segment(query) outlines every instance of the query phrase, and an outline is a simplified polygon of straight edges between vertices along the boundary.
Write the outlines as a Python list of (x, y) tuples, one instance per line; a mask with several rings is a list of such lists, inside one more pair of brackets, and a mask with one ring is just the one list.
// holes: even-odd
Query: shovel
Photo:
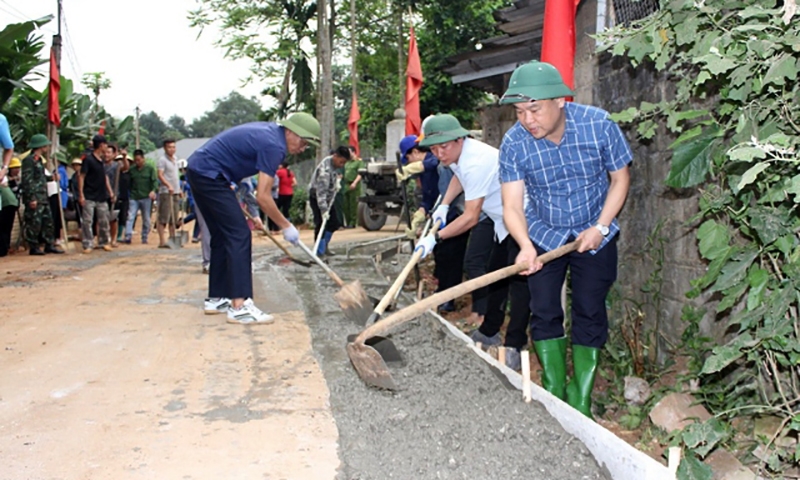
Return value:
[[(380, 317), (391, 303), (404, 284), (407, 277), (411, 271), (416, 266), (422, 255), (422, 250), (415, 250), (411, 258), (384, 296), (363, 324), (368, 325), (377, 322)], [(431, 235), (435, 235), (440, 227), (441, 222), (437, 222), (431, 231)]]
[[(291, 261), (295, 263), (304, 267), (310, 267), (312, 263), (300, 260), (293, 256), (289, 250), (284, 246), (274, 237), (270, 234), (268, 228), (262, 224), (262, 232), (277, 246), (282, 250)], [(254, 221), (253, 217), (247, 210), (243, 205), (242, 210), (246, 218), (252, 221)]]
[[(173, 230), (173, 234), (169, 238), (167, 242), (167, 246), (171, 249), (181, 249), (182, 247), (181, 238), (175, 235), (179, 232)], [(172, 195), (170, 195), (167, 200), (170, 202), (170, 225), (175, 229), (175, 220), (177, 217), (173, 200)]]
[(323, 269), (341, 289), (334, 296), (347, 319), (362, 319), (368, 316), (373, 305), (378, 301), (369, 297), (363, 289), (358, 279), (354, 281), (346, 284), (338, 275), (303, 243), (299, 240), (297, 244), (309, 257)]
[[(383, 359), (378, 351), (366, 344), (368, 339), (409, 321), (420, 315), (430, 308), (454, 299), (462, 295), (525, 271), (528, 267), (524, 264), (515, 264), (473, 279), (451, 288), (435, 294), (397, 312), (365, 329), (351, 342), (346, 345), (348, 355), (360, 378), (368, 385), (389, 390), (396, 390), (397, 387)], [(546, 263), (578, 249), (575, 241), (537, 257), (540, 263)]]
[[(189, 232), (183, 229), (184, 225), (184, 216), (185, 215), (181, 214), (179, 221), (180, 228), (179, 229), (179, 233), (180, 245), (183, 246), (189, 244)], [(181, 207), (181, 212), (183, 212), (185, 205)], [(180, 202), (183, 203), (183, 200)]]
[(323, 237), (325, 232), (325, 228), (329, 218), (331, 210), (334, 204), (336, 196), (340, 189), (340, 182), (341, 181), (337, 180), (333, 196), (327, 210), (323, 215), (323, 220), (320, 227), (314, 246), (313, 252), (316, 254), (319, 250), (319, 246)]

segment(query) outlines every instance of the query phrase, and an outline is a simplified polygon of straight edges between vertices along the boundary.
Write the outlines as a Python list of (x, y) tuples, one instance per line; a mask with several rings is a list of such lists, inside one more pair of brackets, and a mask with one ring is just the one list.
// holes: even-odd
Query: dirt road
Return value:
[[(291, 289), (266, 261), (255, 276), (256, 299), (278, 319), (272, 326), (246, 327), (227, 324), (223, 315), (207, 316), (201, 312), (207, 277), (201, 274), (198, 245), (175, 251), (133, 244), (114, 251), (40, 257), (14, 255), (0, 261), (0, 298), (2, 303), (0, 381), (0, 479), (122, 479), (131, 478), (198, 479), (202, 478), (317, 479), (334, 478), (338, 466), (337, 431), (330, 410), (327, 387), (311, 350), (309, 333), (300, 303)], [(256, 260), (272, 247), (262, 240), (255, 240)]]

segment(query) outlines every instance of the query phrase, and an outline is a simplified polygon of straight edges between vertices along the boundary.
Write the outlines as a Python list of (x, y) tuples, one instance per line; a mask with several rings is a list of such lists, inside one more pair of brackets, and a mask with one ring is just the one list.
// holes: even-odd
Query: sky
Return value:
[[(83, 73), (103, 71), (112, 84), (111, 88), (100, 93), (100, 103), (109, 113), (120, 118), (133, 114), (137, 105), (145, 112), (156, 111), (165, 121), (174, 114), (181, 116), (189, 123), (213, 107), (213, 101), (236, 90), (247, 97), (258, 96), (261, 88), (253, 83), (243, 87), (243, 79), (247, 77), (249, 65), (246, 60), (232, 61), (224, 58), (223, 49), (212, 46), (219, 33), (208, 29), (198, 38), (198, 29), (190, 28), (187, 16), (189, 11), (197, 8), (196, 0), (63, 0), (62, 36), (65, 46), (62, 55), (62, 75), (73, 80), (78, 90), (89, 94), (79, 81)], [(43, 39), (49, 47), (57, 28), (56, 0), (0, 0), (0, 30), (10, 23), (16, 23), (52, 14), (55, 18), (42, 28)], [(46, 87), (46, 79), (30, 82), (37, 90)], [(46, 76), (48, 68), (45, 64), (39, 70)], [(49, 55), (49, 48), (45, 48), (42, 55)]]

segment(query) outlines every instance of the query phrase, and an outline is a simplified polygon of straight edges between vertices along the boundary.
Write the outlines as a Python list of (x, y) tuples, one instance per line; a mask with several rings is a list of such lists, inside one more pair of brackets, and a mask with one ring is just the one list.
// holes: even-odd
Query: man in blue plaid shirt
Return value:
[[(514, 104), (518, 121), (504, 136), (499, 155), (505, 225), (521, 249), (516, 262), (529, 264), (528, 283), (531, 295), (531, 333), (543, 370), (542, 384), (547, 390), (591, 418), (591, 395), (600, 351), (607, 339), (608, 321), (604, 300), (616, 277), (618, 224), (616, 217), (623, 205), (629, 189), (632, 153), (622, 132), (604, 110), (565, 101), (574, 94), (564, 83), (557, 69), (548, 63), (532, 62), (516, 68), (500, 104)], [(567, 341), (563, 327), (564, 314), (561, 304), (561, 289), (569, 267), (572, 297), (572, 353), (574, 372), (568, 386), (566, 380), (566, 361)], [(537, 256), (574, 240), (579, 244), (577, 251), (544, 265), (537, 261)], [(523, 208), (523, 198), (527, 191), (529, 203)]]

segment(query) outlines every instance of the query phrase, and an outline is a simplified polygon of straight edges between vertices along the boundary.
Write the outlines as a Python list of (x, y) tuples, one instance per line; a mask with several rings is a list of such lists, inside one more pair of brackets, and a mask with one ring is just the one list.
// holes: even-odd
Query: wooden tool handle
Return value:
[[(398, 325), (415, 318), (431, 308), (454, 299), (465, 294), (525, 271), (529, 267), (525, 264), (515, 264), (478, 277), (451, 288), (435, 294), (412, 305), (396, 312), (392, 315), (368, 327), (357, 336), (353, 343), (363, 343), (368, 339), (385, 332)], [(543, 264), (560, 257), (577, 249), (577, 242), (571, 242), (563, 246), (539, 256), (538, 261)]]
[(298, 241), (297, 245), (323, 269), (339, 287), (344, 286), (344, 283), (340, 277), (327, 265), (316, 255), (310, 251), (308, 247), (301, 241)]
[[(392, 301), (397, 292), (401, 289), (404, 284), (407, 277), (420, 259), (422, 255), (422, 250), (415, 249), (411, 258), (407, 264), (398, 276), (395, 281), (376, 307), (373, 312), (379, 316), (383, 314), (388, 306)], [(438, 220), (431, 231), (430, 235), (435, 235), (442, 224)]]
[[(284, 245), (283, 245), (275, 238), (271, 235), (267, 227), (262, 223), (262, 232), (271, 240), (290, 258), (294, 258), (293, 256)], [(254, 221), (253, 217), (246, 208), (242, 206), (242, 210), (246, 218), (252, 221)]]

